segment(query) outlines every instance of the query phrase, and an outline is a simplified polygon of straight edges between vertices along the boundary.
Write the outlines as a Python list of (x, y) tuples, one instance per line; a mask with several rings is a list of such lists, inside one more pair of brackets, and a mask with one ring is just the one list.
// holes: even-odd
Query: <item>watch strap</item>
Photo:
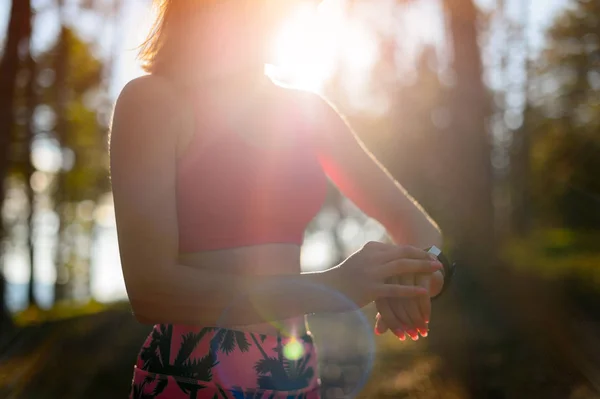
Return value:
[(442, 274), (444, 278), (444, 282), (440, 293), (430, 299), (435, 299), (441, 296), (446, 290), (450, 283), (455, 272), (456, 267), (456, 263), (451, 263), (443, 252), (436, 246), (433, 246), (426, 249), (428, 253), (432, 254), (439, 260), (443, 267)]

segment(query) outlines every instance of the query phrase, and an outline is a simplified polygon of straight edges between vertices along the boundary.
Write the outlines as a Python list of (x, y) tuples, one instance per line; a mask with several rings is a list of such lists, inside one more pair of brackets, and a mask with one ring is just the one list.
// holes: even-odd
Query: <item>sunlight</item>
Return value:
[(322, 2), (318, 7), (309, 2), (301, 3), (284, 22), (279, 32), (274, 39), (273, 56), (276, 76), (286, 82), (298, 88), (319, 91), (323, 86), (333, 75), (336, 69), (342, 65), (354, 70), (372, 66), (377, 57), (375, 43), (365, 29), (355, 22), (345, 17), (343, 7), (343, 2), (331, 0)]

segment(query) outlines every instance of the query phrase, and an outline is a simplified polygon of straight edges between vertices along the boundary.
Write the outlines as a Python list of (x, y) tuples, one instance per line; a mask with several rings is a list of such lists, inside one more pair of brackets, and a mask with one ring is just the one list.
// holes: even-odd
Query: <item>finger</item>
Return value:
[(387, 299), (381, 299), (376, 301), (377, 307), (381, 316), (381, 319), (392, 332), (395, 335), (402, 340), (405, 338), (405, 333), (402, 327), (400, 322), (397, 318), (390, 306), (390, 301)]
[[(410, 310), (410, 306), (411, 300), (405, 298), (397, 300), (401, 303), (400, 307), (405, 311), (404, 321), (406, 328), (407, 334), (415, 341), (415, 335), (419, 336), (416, 327), (416, 322), (413, 318), (412, 312)], [(415, 274), (404, 274), (397, 276), (397, 283), (405, 286), (416, 286), (415, 281)]]
[[(386, 322), (382, 317), (380, 313), (378, 313), (376, 318), (375, 333), (377, 335), (381, 335), (385, 333), (389, 328), (389, 327)], [(380, 299), (383, 300), (385, 299)]]
[(378, 336), (386, 332), (389, 328), (385, 320), (383, 320), (381, 314), (379, 310), (381, 306), (381, 302), (385, 300), (382, 299), (377, 299), (375, 302), (376, 308), (378, 312), (376, 316), (375, 328), (375, 332)]
[(411, 331), (417, 339), (420, 333), (426, 335), (427, 330), (427, 326), (421, 313), (419, 306), (421, 299), (427, 300), (423, 297), (418, 299), (412, 300), (407, 300), (408, 302), (406, 308), (409, 315), (413, 323), (414, 328)]
[[(411, 299), (401, 299), (390, 299), (393, 305), (393, 311), (401, 323), (403, 328), (410, 337), (414, 340), (418, 334), (415, 323), (409, 312), (410, 304), (413, 300), (418, 300), (421, 298)], [(415, 275), (413, 274), (405, 274), (393, 277), (393, 281), (397, 284), (405, 286), (416, 286)]]
[[(381, 319), (385, 326), (389, 328), (392, 332), (394, 334), (403, 342), (406, 338), (406, 334), (404, 326), (407, 323), (402, 324), (402, 320), (397, 317), (396, 313), (393, 308), (394, 303), (398, 303), (398, 300), (393, 298), (388, 298), (384, 299), (380, 299), (375, 302), (378, 307), (378, 311), (383, 308), (383, 313), (386, 317)], [(389, 284), (400, 284), (399, 280), (397, 276), (392, 276), (387, 278), (385, 282)], [(386, 324), (386, 320), (391, 320), (391, 328)]]
[[(404, 308), (404, 300), (395, 298), (389, 298), (385, 301), (387, 305), (393, 314), (398, 325), (399, 330), (402, 331), (403, 335), (398, 337), (403, 341), (402, 337), (406, 338), (408, 329), (407, 325), (410, 325), (410, 320)], [(402, 285), (400, 276), (393, 276), (388, 279), (390, 283)], [(409, 286), (416, 284), (403, 284)], [(387, 318), (391, 319), (391, 316)], [(396, 334), (397, 336), (400, 334)]]
[(391, 261), (395, 259), (401, 258), (420, 259), (431, 259), (428, 253), (422, 249), (411, 246), (404, 245), (400, 246), (391, 246), (382, 250), (381, 254), (382, 258), (387, 261)]
[(391, 310), (398, 321), (401, 329), (409, 336), (408, 332), (410, 329), (410, 323), (411, 325), (410, 319), (406, 311), (405, 306), (407, 299), (390, 298), (388, 301)]
[[(430, 298), (426, 297), (422, 297), (418, 299), (419, 305), (419, 309), (425, 324), (425, 329), (420, 329), (419, 332), (423, 337), (427, 337), (427, 325), (429, 322), (431, 315), (431, 303)], [(416, 285), (425, 288), (429, 292), (431, 292), (430, 288), (430, 284), (431, 280), (429, 276), (425, 275), (417, 275), (415, 281), (416, 281)]]
[(411, 303), (418, 299), (406, 298), (397, 298), (390, 301), (393, 301), (393, 309), (395, 314), (398, 318), (402, 320), (400, 324), (402, 328), (406, 334), (406, 336), (414, 340), (418, 340), (418, 330), (414, 327), (414, 323), (409, 313), (409, 307)]
[(383, 298), (415, 298), (428, 295), (428, 291), (421, 287), (400, 285), (396, 284), (376, 284), (373, 288), (373, 294), (376, 299)]
[(408, 274), (429, 273), (433, 273), (443, 268), (442, 264), (437, 261), (433, 261), (426, 259), (419, 260), (415, 259), (401, 259), (388, 262), (377, 267), (370, 269), (373, 273), (376, 273), (377, 277), (385, 279), (389, 277)]
[[(408, 328), (407, 332), (413, 340), (417, 340), (419, 337), (419, 330), (425, 327), (425, 324), (418, 306), (419, 302), (419, 298), (415, 300), (403, 300), (404, 304), (403, 308), (408, 316)], [(415, 285), (416, 281), (414, 275), (406, 275), (398, 277), (400, 282), (405, 285)]]
[(384, 320), (381, 318), (381, 314), (377, 312), (375, 324), (374, 331), (376, 335), (380, 335), (384, 333), (388, 330), (388, 327)]

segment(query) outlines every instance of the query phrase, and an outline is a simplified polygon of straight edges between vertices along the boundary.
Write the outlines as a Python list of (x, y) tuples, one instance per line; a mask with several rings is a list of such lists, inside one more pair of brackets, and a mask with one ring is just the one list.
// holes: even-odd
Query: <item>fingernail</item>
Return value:
[(381, 334), (375, 326), (374, 330), (374, 334), (377, 336), (380, 336)]
[(400, 334), (402, 335), (398, 336), (398, 339), (401, 341), (405, 341), (406, 339), (406, 338), (405, 334)]
[(428, 331), (425, 329), (419, 329), (419, 333), (420, 333), (422, 337), (427, 337), (428, 335)]
[(411, 337), (413, 340), (417, 340), (418, 338), (418, 332), (415, 330), (410, 330), (406, 332), (411, 336)]

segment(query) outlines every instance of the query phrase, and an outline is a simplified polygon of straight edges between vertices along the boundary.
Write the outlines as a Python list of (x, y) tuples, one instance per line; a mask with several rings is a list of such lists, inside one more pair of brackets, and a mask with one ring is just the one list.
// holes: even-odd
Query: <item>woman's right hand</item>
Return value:
[(375, 300), (381, 298), (411, 298), (429, 294), (427, 290), (423, 287), (385, 283), (391, 277), (424, 273), (432, 273), (442, 268), (442, 264), (437, 261), (432, 261), (427, 252), (421, 249), (410, 246), (389, 244), (377, 242), (368, 242), (362, 248), (351, 255), (339, 265), (331, 270), (336, 281), (336, 285), (340, 291), (360, 307), (364, 307)]

